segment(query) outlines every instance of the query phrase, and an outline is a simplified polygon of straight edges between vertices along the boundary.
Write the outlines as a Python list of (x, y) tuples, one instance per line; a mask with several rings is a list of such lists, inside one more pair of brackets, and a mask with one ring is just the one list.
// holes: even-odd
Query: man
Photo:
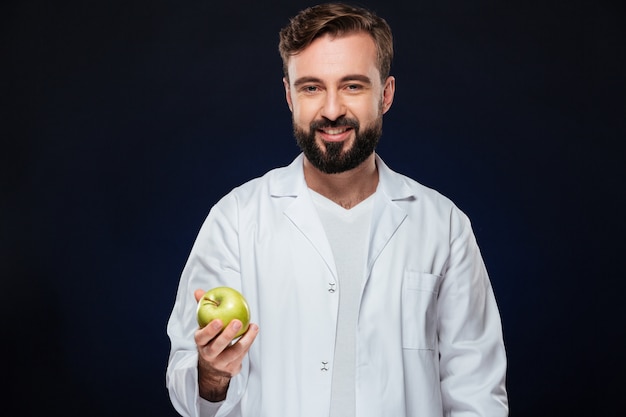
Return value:
[[(285, 97), (293, 116), (294, 134), (303, 153), (287, 167), (276, 169), (231, 191), (212, 208), (200, 231), (183, 272), (168, 329), (172, 347), (167, 373), (167, 384), (173, 404), (182, 415), (301, 417), (341, 416), (380, 417), (507, 416), (506, 363), (499, 315), (492, 290), (468, 219), (448, 199), (406, 177), (391, 171), (374, 152), (382, 131), (382, 119), (394, 100), (395, 80), (389, 73), (393, 53), (391, 32), (385, 21), (368, 11), (337, 3), (305, 9), (281, 31), (279, 47), (284, 65)], [(218, 320), (199, 330), (195, 319), (196, 304), (204, 290), (218, 286), (235, 287), (248, 299), (254, 323), (236, 343), (230, 343), (242, 324), (235, 320), (222, 331)]]

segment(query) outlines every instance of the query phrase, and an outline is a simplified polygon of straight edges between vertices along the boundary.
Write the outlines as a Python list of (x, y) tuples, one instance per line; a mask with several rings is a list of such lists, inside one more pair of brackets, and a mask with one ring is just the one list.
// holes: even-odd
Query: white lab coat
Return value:
[[(323, 417), (329, 412), (339, 288), (331, 250), (305, 182), (301, 154), (290, 166), (274, 170), (233, 190), (213, 207), (199, 233), (182, 275), (168, 330), (172, 345), (167, 372), (167, 384), (173, 405), (183, 416), (205, 415), (255, 417)], [(499, 314), (489, 280), (467, 217), (444, 196), (390, 170), (377, 155), (379, 183), (374, 203), (369, 249), (357, 328), (356, 377), (356, 417), (464, 417), (468, 416), (501, 417), (509, 414), (505, 386), (506, 361)], [(239, 374), (232, 379), (226, 400), (214, 405), (197, 397), (197, 350), (192, 336), (197, 327), (193, 290), (225, 285), (240, 289), (250, 304), (252, 319), (261, 328)]]

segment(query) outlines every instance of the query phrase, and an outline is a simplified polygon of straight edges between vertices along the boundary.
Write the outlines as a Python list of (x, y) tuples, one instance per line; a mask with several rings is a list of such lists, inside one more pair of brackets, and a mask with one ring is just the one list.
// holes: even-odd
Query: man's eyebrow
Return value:
[(321, 81), (320, 79), (315, 77), (310, 76), (307, 76), (299, 78), (298, 79), (294, 81), (294, 87), (296, 87), (309, 83), (320, 83)]
[(354, 81), (358, 81), (367, 84), (372, 84), (372, 82), (370, 78), (364, 75), (358, 74), (351, 74), (353, 75), (349, 75), (342, 77), (341, 81), (344, 82)]

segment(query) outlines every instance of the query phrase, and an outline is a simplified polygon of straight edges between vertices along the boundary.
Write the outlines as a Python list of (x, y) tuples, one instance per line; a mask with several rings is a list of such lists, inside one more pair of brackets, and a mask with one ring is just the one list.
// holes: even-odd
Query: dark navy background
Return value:
[[(34, 1), (6, 2), (0, 7), (2, 125), (0, 222), (4, 379), (2, 409), (29, 416), (38, 411), (70, 416), (174, 416), (163, 382), (169, 346), (165, 331), (180, 273), (197, 232), (211, 205), (234, 186), (292, 160), (298, 152), (291, 134), (290, 114), (284, 100), (276, 32), (309, 1), (137, 1), (52, 2)], [(392, 73), (397, 77), (396, 101), (386, 117), (379, 153), (392, 168), (444, 193), (471, 217), (499, 303), (509, 358), (508, 384), (512, 417), (618, 416), (625, 386), (624, 217), (626, 17), (618, 1), (362, 1), (386, 18), (394, 30), (396, 54)]]

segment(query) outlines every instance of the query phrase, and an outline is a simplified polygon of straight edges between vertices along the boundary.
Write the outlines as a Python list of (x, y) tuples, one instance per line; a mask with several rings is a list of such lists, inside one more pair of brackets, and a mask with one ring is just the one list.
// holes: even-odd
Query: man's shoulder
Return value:
[(384, 184), (387, 189), (387, 193), (391, 194), (392, 199), (399, 201), (412, 201), (450, 207), (454, 206), (452, 200), (434, 188), (425, 185), (413, 178), (405, 174), (394, 171), (386, 165), (382, 165), (382, 169), (381, 173), (384, 177)]
[(233, 198), (237, 200), (242, 201), (264, 197), (279, 196), (287, 196), (292, 195), (301, 188), (301, 182), (304, 181), (301, 165), (301, 158), (297, 157), (289, 165), (273, 168), (266, 172), (262, 175), (251, 179), (233, 188), (224, 198)]
[(407, 182), (410, 188), (413, 189), (417, 197), (433, 201), (437, 201), (448, 204), (453, 204), (452, 200), (438, 190), (429, 186), (425, 185), (417, 180), (405, 175), (399, 174), (403, 176)]
[(403, 198), (392, 199), (396, 205), (402, 208), (407, 213), (409, 222), (416, 222), (422, 225), (425, 221), (432, 227), (437, 227), (440, 229), (448, 227), (457, 227), (471, 224), (468, 217), (456, 204), (452, 199), (446, 196), (436, 189), (429, 187), (406, 175), (393, 172), (393, 176), (397, 179), (398, 183), (402, 183), (405, 191)]
[(295, 174), (292, 165), (277, 167), (269, 170), (262, 175), (251, 179), (234, 188), (232, 192), (243, 194), (247, 194), (265, 190), (263, 189), (271, 188), (282, 181), (293, 179), (291, 177)]

